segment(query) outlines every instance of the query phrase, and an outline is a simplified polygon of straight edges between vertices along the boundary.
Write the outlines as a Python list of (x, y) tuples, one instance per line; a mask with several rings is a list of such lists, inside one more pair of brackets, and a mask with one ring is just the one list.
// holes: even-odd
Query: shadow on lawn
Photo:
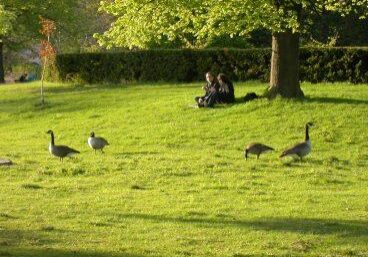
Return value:
[(339, 97), (307, 97), (303, 100), (309, 103), (320, 103), (339, 104), (343, 104), (362, 105), (368, 105), (368, 100), (360, 99), (339, 98), (337, 98)]
[(6, 248), (0, 248), (0, 257), (13, 257), (17, 256), (22, 257), (76, 257), (137, 257), (152, 256), (152, 254), (147, 253), (147, 255), (137, 254), (126, 253), (122, 251), (118, 253), (112, 252), (91, 251), (67, 250), (55, 249), (49, 248), (43, 249), (37, 248), (33, 248), (27, 247), (29, 248), (16, 248), (16, 250), (6, 250)]
[[(95, 90), (101, 90), (112, 89), (110, 90), (119, 89), (127, 89), (136, 87), (137, 88), (143, 88), (145, 87), (154, 89), (155, 87), (159, 87), (163, 89), (173, 89), (173, 85), (181, 89), (196, 88), (200, 87), (195, 83), (183, 83), (155, 82), (151, 83), (147, 82), (138, 83), (140, 82), (132, 82), (130, 83), (121, 83), (115, 84), (111, 83), (91, 84), (87, 84), (63, 85), (54, 87), (46, 88), (46, 93), (69, 93), (86, 91)], [(36, 93), (39, 91), (35, 90), (34, 92)]]
[(212, 227), (216, 226), (225, 227), (251, 228), (257, 230), (291, 232), (305, 234), (315, 234), (324, 235), (331, 234), (340, 235), (346, 237), (368, 237), (368, 222), (364, 221), (348, 220), (338, 220), (298, 218), (292, 218), (282, 217), (274, 218), (272, 217), (246, 221), (238, 220), (225, 220), (210, 218), (184, 217), (169, 217), (157, 215), (137, 214), (123, 214), (118, 216), (123, 219), (140, 219), (149, 220), (157, 222), (162, 222), (185, 223), (196, 225), (200, 225)]
[[(66, 249), (53, 249), (51, 244), (60, 244), (61, 242), (51, 238), (56, 238), (57, 234), (49, 234), (54, 232), (52, 231), (47, 232), (43, 231), (10, 230), (0, 228), (0, 256), (3, 257), (25, 256), (40, 257), (79, 257), (142, 257), (146, 255), (128, 253), (123, 249), (118, 252), (108, 252), (94, 251), (92, 250), (88, 251), (74, 250), (69, 246), (68, 242), (64, 242)], [(147, 251), (147, 256), (151, 254)]]
[(135, 152), (123, 152), (116, 154), (123, 157), (129, 156), (133, 156), (148, 155), (156, 155), (160, 154), (159, 152), (155, 151), (139, 151)]
[[(303, 99), (300, 99), (300, 101), (308, 103), (316, 103), (337, 104), (341, 104), (360, 105), (368, 105), (368, 100), (360, 99), (338, 98), (340, 97), (310, 97), (308, 96)], [(246, 104), (261, 99), (266, 99), (261, 97), (262, 98), (255, 99), (248, 101), (244, 101), (243, 97), (236, 97), (235, 102), (230, 104), (220, 104), (216, 105), (216, 107), (225, 108), (223, 107), (229, 106), (242, 104)]]

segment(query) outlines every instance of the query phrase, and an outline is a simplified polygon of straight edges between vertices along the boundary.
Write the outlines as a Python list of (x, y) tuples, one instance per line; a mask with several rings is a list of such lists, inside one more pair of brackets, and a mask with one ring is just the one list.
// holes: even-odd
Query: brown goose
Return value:
[(63, 158), (66, 157), (71, 157), (72, 155), (80, 153), (80, 152), (71, 148), (67, 146), (61, 145), (55, 145), (54, 140), (54, 134), (52, 130), (47, 131), (47, 133), (51, 135), (51, 141), (49, 147), (49, 152), (53, 155), (60, 158), (61, 161), (63, 161)]
[(259, 159), (259, 156), (263, 153), (267, 151), (271, 151), (275, 150), (273, 148), (263, 144), (259, 143), (252, 143), (248, 145), (245, 150), (245, 158), (247, 161), (248, 155), (249, 154), (253, 154), (257, 155), (257, 159)]
[(312, 146), (309, 135), (309, 129), (312, 125), (313, 127), (313, 123), (309, 122), (305, 124), (305, 141), (304, 141), (293, 146), (285, 150), (284, 151), (280, 156), (280, 158), (287, 156), (297, 156), (301, 159), (300, 160), (311, 152)]

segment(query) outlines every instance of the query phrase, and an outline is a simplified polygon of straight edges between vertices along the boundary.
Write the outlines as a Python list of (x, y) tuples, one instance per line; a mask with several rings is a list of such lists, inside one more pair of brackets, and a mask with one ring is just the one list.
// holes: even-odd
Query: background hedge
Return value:
[[(204, 79), (204, 75), (208, 70), (216, 73), (223, 72), (235, 81), (256, 80), (267, 81), (269, 77), (270, 67), (271, 49), (249, 49), (245, 50), (235, 49), (210, 49), (208, 50), (162, 50), (128, 51), (113, 53), (90, 53), (58, 55), (55, 62), (56, 71), (60, 80), (65, 81), (77, 81), (83, 83), (115, 83), (136, 81), (143, 82), (159, 81), (176, 82), (185, 82), (200, 81)], [(320, 82), (331, 82), (344, 81), (354, 83), (368, 83), (368, 48), (302, 48), (300, 56), (301, 66), (300, 75), (301, 81)]]

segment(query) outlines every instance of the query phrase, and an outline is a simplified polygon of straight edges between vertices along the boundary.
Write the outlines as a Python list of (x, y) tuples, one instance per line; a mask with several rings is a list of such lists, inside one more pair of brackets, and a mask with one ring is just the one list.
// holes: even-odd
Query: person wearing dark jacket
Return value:
[(220, 73), (217, 78), (220, 86), (218, 96), (218, 101), (221, 103), (231, 103), (235, 102), (234, 87), (232, 82), (227, 78), (225, 74), (221, 73)]
[(210, 72), (206, 72), (206, 84), (203, 88), (205, 92), (205, 95), (200, 97), (196, 97), (195, 99), (196, 103), (197, 101), (198, 107), (213, 107), (214, 105), (218, 100), (218, 95), (220, 86), (217, 80), (214, 75)]

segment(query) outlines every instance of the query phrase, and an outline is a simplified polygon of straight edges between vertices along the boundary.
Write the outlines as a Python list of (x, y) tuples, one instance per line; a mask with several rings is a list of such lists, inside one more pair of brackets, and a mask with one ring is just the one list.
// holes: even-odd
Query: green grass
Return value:
[[(178, 85), (87, 86), (47, 85), (47, 106), (43, 109), (38, 106), (39, 83), (0, 86), (0, 156), (12, 159), (15, 166), (0, 168), (0, 256), (235, 256), (368, 256), (368, 176), (367, 172), (368, 158), (368, 92), (367, 85), (329, 84), (302, 84), (307, 97), (304, 101), (277, 99), (273, 101), (261, 100), (208, 109), (192, 109), (194, 95), (201, 95), (200, 84)], [(316, 126), (311, 129), (313, 152), (303, 161), (281, 160), (277, 157), (284, 148), (304, 139), (304, 123), (312, 120)], [(56, 135), (56, 143), (65, 144), (82, 151), (78, 157), (61, 162), (48, 153), (49, 136), (45, 132), (52, 128)], [(243, 157), (244, 146), (251, 141), (259, 141), (273, 146), (277, 151), (263, 156), (257, 161), (253, 155), (247, 162)], [(86, 146), (87, 137), (92, 130), (108, 139), (111, 145), (103, 154), (95, 154)], [(238, 98), (250, 91), (261, 93), (266, 86), (255, 82), (235, 84)]]

